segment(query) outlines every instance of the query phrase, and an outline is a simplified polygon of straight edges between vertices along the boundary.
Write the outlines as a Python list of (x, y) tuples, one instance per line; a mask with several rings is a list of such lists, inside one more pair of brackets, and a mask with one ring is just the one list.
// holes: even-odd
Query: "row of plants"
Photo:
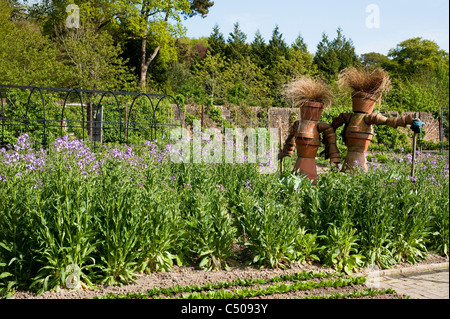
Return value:
[[(130, 283), (140, 273), (172, 270), (173, 265), (195, 265), (204, 270), (224, 269), (243, 263), (257, 267), (284, 268), (295, 262), (306, 263), (318, 262), (349, 274), (357, 268), (373, 264), (385, 269), (403, 261), (414, 263), (424, 259), (429, 252), (448, 255), (449, 232), (448, 161), (445, 157), (420, 154), (416, 157), (416, 176), (410, 177), (411, 156), (394, 156), (387, 163), (369, 162), (369, 172), (351, 175), (333, 171), (321, 175), (316, 186), (312, 186), (309, 180), (286, 171), (281, 174), (260, 174), (260, 167), (268, 164), (261, 157), (257, 163), (211, 163), (175, 163), (171, 160), (173, 144), (147, 142), (142, 148), (123, 145), (97, 147), (95, 152), (82, 141), (65, 137), (56, 139), (49, 149), (32, 149), (33, 141), (23, 134), (9, 150), (0, 149), (0, 286), (3, 295), (21, 289), (42, 293), (48, 290), (65, 288), (75, 266), (79, 270), (76, 275), (83, 286)], [(236, 254), (236, 246), (242, 247), (243, 253)], [(292, 163), (287, 161), (284, 166), (289, 168)]]
[(224, 288), (259, 285), (288, 281), (298, 282), (316, 278), (344, 277), (341, 274), (321, 272), (314, 272), (312, 271), (308, 272), (304, 271), (300, 273), (288, 274), (272, 277), (268, 279), (260, 278), (243, 279), (239, 278), (232, 281), (221, 281), (213, 283), (209, 282), (201, 286), (195, 285), (182, 286), (177, 285), (167, 288), (160, 288), (154, 287), (148, 290), (144, 293), (142, 292), (122, 294), (118, 294), (110, 293), (104, 296), (96, 297), (96, 299), (141, 299), (157, 297), (161, 295), (172, 296), (183, 293), (198, 293), (207, 290), (216, 290)]
[[(179, 299), (237, 299), (252, 298), (276, 294), (280, 294), (302, 290), (312, 291), (312, 293), (302, 297), (302, 299), (331, 299), (358, 298), (388, 294), (396, 294), (395, 290), (391, 289), (379, 289), (367, 288), (347, 293), (315, 294), (313, 290), (323, 287), (343, 287), (362, 284), (366, 282), (366, 277), (345, 277), (341, 274), (334, 273), (314, 272), (304, 272), (289, 275), (275, 276), (268, 279), (257, 278), (247, 279), (238, 279), (231, 281), (222, 281), (213, 283), (209, 282), (201, 286), (194, 285), (184, 286), (178, 285), (166, 288), (158, 288), (156, 287), (149, 289), (145, 292), (136, 292), (124, 294), (118, 294), (110, 293), (93, 299), (170, 299), (174, 298)], [(325, 280), (315, 281), (307, 281), (314, 278), (330, 278)], [(256, 285), (257, 287), (250, 287)]]

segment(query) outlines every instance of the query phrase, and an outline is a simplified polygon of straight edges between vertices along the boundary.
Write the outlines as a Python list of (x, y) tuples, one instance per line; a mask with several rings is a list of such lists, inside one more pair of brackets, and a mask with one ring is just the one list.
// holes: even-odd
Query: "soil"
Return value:
[[(17, 291), (10, 299), (89, 299), (106, 295), (110, 293), (117, 294), (125, 294), (135, 292), (145, 292), (149, 289), (154, 287), (161, 288), (168, 288), (177, 285), (183, 286), (192, 285), (196, 285), (201, 286), (207, 283), (212, 283), (222, 281), (232, 281), (239, 278), (241, 279), (262, 278), (266, 279), (284, 274), (291, 274), (304, 271), (313, 271), (334, 272), (333, 269), (316, 265), (302, 264), (304, 265), (293, 264), (287, 269), (259, 269), (248, 266), (239, 266), (233, 267), (228, 271), (211, 271), (207, 272), (197, 268), (189, 266), (175, 267), (172, 272), (162, 273), (143, 274), (136, 278), (136, 283), (121, 286), (103, 286), (96, 289), (89, 289), (50, 291), (37, 296), (32, 293), (25, 291)], [(351, 285), (344, 287), (327, 287), (314, 289), (307, 291), (300, 290), (283, 294), (275, 294), (254, 298), (255, 299), (297, 299), (312, 295), (329, 295), (333, 293), (347, 293), (364, 290), (365, 285)], [(418, 264), (414, 265), (403, 263), (397, 265), (392, 268), (400, 268), (411, 267), (419, 265), (440, 263), (449, 261), (448, 259), (435, 254), (429, 254), (428, 258)], [(406, 299), (408, 296), (395, 293), (357, 298), (360, 299)], [(362, 277), (365, 273), (364, 269), (360, 269), (354, 275)]]

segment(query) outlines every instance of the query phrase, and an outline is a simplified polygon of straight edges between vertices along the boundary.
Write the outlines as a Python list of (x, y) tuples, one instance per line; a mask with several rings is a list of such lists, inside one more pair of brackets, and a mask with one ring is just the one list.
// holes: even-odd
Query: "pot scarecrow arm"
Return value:
[(339, 151), (336, 144), (336, 134), (334, 128), (330, 125), (326, 123), (322, 122), (319, 122), (317, 128), (318, 126), (318, 129), (319, 133), (323, 133), (323, 142), (326, 147), (328, 147), (328, 151), (330, 159), (330, 164), (339, 164), (340, 162), (340, 158)]
[(297, 131), (298, 131), (299, 121), (295, 121), (293, 125), (290, 127), (289, 134), (285, 141), (285, 144), (283, 149), (278, 155), (278, 159), (280, 159), (284, 157), (291, 157), (295, 149), (296, 144), (295, 143), (295, 139)]
[(394, 117), (388, 118), (378, 113), (373, 113), (365, 116), (364, 120), (365, 120), (366, 124), (371, 125), (385, 125), (389, 126), (393, 128), (402, 127), (406, 127), (406, 125), (410, 125), (413, 123), (414, 119), (412, 115), (408, 115), (401, 117)]
[(344, 124), (348, 124), (350, 120), (352, 113), (341, 113), (338, 117), (334, 118), (331, 124), (331, 126), (335, 132), (340, 126), (341, 126)]

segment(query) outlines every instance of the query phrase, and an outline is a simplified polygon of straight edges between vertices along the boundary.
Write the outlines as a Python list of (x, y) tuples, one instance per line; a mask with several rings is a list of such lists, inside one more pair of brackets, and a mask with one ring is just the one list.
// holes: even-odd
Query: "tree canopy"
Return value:
[[(138, 90), (170, 94), (181, 97), (186, 103), (235, 105), (240, 107), (251, 106), (292, 106), (284, 98), (282, 92), (283, 86), (301, 75), (322, 78), (335, 89), (337, 76), (345, 67), (381, 67), (387, 70), (392, 78), (393, 88), (386, 98), (383, 107), (395, 110), (422, 111), (437, 111), (448, 101), (449, 54), (432, 41), (418, 37), (403, 40), (386, 55), (376, 52), (367, 52), (358, 57), (352, 40), (346, 37), (342, 28), (338, 27), (333, 38), (323, 32), (314, 54), (310, 53), (300, 32), (293, 43), (287, 43), (279, 26), (275, 24), (271, 37), (265, 40), (259, 30), (252, 36), (244, 32), (237, 21), (231, 33), (224, 35), (217, 23), (206, 38), (194, 39), (187, 38), (184, 21), (194, 16), (206, 17), (214, 7), (214, 2), (209, 0), (118, 0), (43, 0), (30, 3), (23, 1), (0, 0), (0, 83), (116, 90)], [(68, 4), (79, 5), (80, 23), (79, 28), (67, 28), (66, 23), (69, 14), (66, 10)]]

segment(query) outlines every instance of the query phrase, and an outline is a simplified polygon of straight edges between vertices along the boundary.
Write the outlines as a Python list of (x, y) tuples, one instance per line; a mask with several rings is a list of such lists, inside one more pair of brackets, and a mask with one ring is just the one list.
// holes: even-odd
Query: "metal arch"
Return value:
[[(61, 122), (60, 137), (62, 137), (62, 133), (64, 117), (64, 114), (67, 100), (71, 93), (73, 92), (77, 93), (78, 96), (80, 100), (81, 105), (82, 123), (82, 127), (84, 128), (85, 121), (84, 120), (84, 115), (83, 102), (81, 94), (79, 89), (70, 89), (67, 93), (63, 103), (61, 117)], [(84, 141), (84, 129), (82, 129), (82, 137)]]
[(120, 141), (118, 142), (122, 142), (122, 113), (120, 108), (120, 104), (116, 95), (113, 91), (103, 91), (103, 93), (98, 104), (98, 107), (102, 106), (101, 105), (101, 103), (105, 95), (110, 94), (112, 94), (114, 97), (116, 101), (117, 106), (119, 113), (119, 135)]
[(175, 104), (177, 107), (180, 117), (180, 122), (181, 136), (182, 138), (183, 129), (182, 131), (184, 121), (181, 115), (182, 113), (177, 101), (176, 100), (173, 96), (169, 95), (163, 95), (165, 96), (161, 96), (155, 108), (154, 113), (154, 115), (155, 131), (156, 129), (157, 122), (156, 117), (156, 112), (162, 100), (166, 98), (171, 98), (175, 103)]
[(28, 113), (29, 105), (31, 99), (32, 93), (33, 95), (34, 90), (38, 90), (40, 94), (41, 98), (42, 105), (43, 109), (43, 113), (44, 121), (43, 119), (44, 124), (43, 137), (43, 143), (44, 149), (47, 145), (46, 132), (46, 121), (47, 123), (45, 112), (45, 103), (41, 89), (42, 88), (36, 87), (32, 87), (31, 90), (30, 94), (29, 94), (27, 103), (26, 108), (25, 116), (27, 117)]
[[(85, 109), (82, 97), (83, 93), (90, 94), (102, 94), (99, 104), (100, 105), (105, 95), (110, 94), (114, 96), (119, 113), (120, 118), (120, 122), (114, 124), (119, 124), (120, 133), (119, 138), (116, 142), (123, 143), (123, 114), (118, 96), (133, 96), (132, 110), (137, 99), (142, 96), (146, 96), (151, 105), (153, 114), (147, 115), (147, 118), (152, 117), (153, 121), (149, 120), (150, 123), (143, 123), (151, 128), (151, 134), (156, 136), (157, 126), (178, 126), (178, 124), (160, 123), (156, 123), (156, 115), (157, 109), (162, 100), (167, 97), (171, 98), (177, 106), (178, 114), (176, 114), (180, 119), (180, 126), (183, 127), (184, 120), (182, 112), (175, 98), (169, 95), (159, 94), (118, 91), (90, 90), (86, 89), (73, 89), (49, 87), (28, 86), (18, 85), (8, 85), (0, 83), (0, 95), (2, 106), (2, 118), (1, 122), (2, 128), (2, 133), (1, 137), (3, 143), (5, 137), (7, 121), (23, 121), (28, 128), (31, 121), (43, 122), (43, 146), (47, 147), (47, 133), (50, 126), (47, 122), (58, 120), (59, 119), (47, 119), (48, 111), (46, 108), (46, 103), (42, 91), (48, 91), (52, 94), (58, 94), (58, 92), (65, 92), (66, 95), (62, 106), (61, 121), (64, 117), (67, 107), (67, 103), (70, 94), (75, 92), (80, 99), (81, 105), (83, 123), (85, 123)], [(25, 110), (21, 110), (20, 118), (7, 118), (5, 106), (3, 99), (4, 92), (9, 89), (30, 90)], [(35, 90), (39, 91), (41, 98), (42, 105), (43, 119), (39, 118), (29, 118), (28, 115), (31, 105), (31, 100)], [(158, 100), (156, 108), (153, 99)], [(83, 130), (83, 138), (86, 136)], [(102, 122), (108, 123), (107, 120)], [(14, 104), (14, 100), (10, 101)]]
[[(150, 103), (153, 113), (154, 116), (155, 112), (155, 108), (153, 104), (153, 102), (150, 97), (149, 94), (145, 93), (139, 93), (133, 100), (132, 104), (130, 105), (129, 114), (131, 114), (135, 102), (139, 97), (143, 96), (147, 97), (147, 98)], [(156, 129), (156, 127), (154, 123), (148, 123), (151, 124), (150, 127), (151, 137), (149, 138), (153, 139), (153, 129), (157, 130)], [(128, 141), (128, 134), (127, 136), (127, 143)], [(156, 130), (155, 132), (155, 138), (156, 136)], [(125, 123), (126, 125), (128, 124), (126, 123)]]

